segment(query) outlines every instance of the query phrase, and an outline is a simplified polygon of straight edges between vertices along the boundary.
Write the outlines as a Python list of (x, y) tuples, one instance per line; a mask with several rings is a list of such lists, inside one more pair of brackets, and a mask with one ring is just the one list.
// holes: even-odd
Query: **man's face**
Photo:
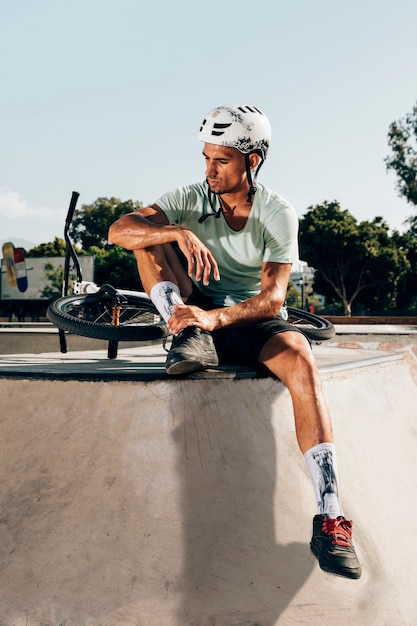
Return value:
[(247, 190), (248, 186), (245, 163), (245, 158), (243, 154), (234, 148), (219, 146), (213, 144), (205, 143), (203, 153), (206, 163), (206, 177), (211, 191), (217, 194), (234, 193)]

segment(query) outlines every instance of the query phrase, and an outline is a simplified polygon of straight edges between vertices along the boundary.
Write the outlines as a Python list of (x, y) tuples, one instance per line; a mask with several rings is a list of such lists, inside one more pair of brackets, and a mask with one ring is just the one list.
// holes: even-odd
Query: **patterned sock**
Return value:
[(179, 287), (171, 281), (161, 281), (153, 286), (150, 292), (150, 298), (165, 321), (167, 322), (173, 313), (174, 311), (174, 306), (183, 304), (180, 294)]
[(322, 443), (310, 449), (304, 454), (312, 479), (315, 491), (318, 508), (318, 514), (322, 514), (330, 518), (335, 518), (339, 516), (343, 516), (343, 510), (339, 499), (338, 476), (336, 461), (335, 448), (334, 444), (330, 443)]

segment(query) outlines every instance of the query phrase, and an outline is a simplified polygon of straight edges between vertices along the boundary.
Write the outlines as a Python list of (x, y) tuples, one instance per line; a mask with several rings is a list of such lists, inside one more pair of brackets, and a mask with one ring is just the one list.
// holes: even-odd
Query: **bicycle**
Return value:
[[(118, 345), (119, 341), (150, 341), (161, 340), (165, 343), (169, 335), (167, 325), (145, 292), (117, 289), (108, 284), (99, 286), (94, 283), (82, 280), (82, 272), (76, 252), (69, 236), (69, 231), (79, 195), (73, 191), (65, 223), (64, 236), (66, 244), (62, 296), (48, 305), (47, 317), (59, 330), (61, 352), (67, 352), (65, 332), (87, 337), (108, 341), (108, 358), (113, 359), (117, 357)], [(315, 314), (291, 307), (287, 307), (289, 322), (300, 328), (311, 341), (320, 342), (334, 337), (335, 329), (331, 322)], [(71, 259), (73, 261), (77, 277), (73, 287), (73, 293), (68, 296), (69, 275)]]

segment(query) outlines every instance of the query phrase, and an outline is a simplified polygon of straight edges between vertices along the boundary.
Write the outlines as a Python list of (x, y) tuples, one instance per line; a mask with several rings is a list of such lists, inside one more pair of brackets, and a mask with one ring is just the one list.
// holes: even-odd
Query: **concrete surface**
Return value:
[[(0, 354), (36, 354), (54, 352), (60, 349), (58, 330), (57, 328), (48, 323), (43, 324), (25, 323), (21, 324), (13, 323), (0, 326)], [(108, 342), (104, 341), (70, 334), (66, 334), (68, 351), (96, 350), (101, 349), (105, 350)], [(137, 342), (124, 342), (123, 346), (128, 348), (142, 345)]]
[(363, 327), (357, 326), (352, 326), (345, 328), (341, 325), (336, 327), (336, 335), (330, 340), (326, 342), (326, 347), (347, 348), (361, 351), (365, 350), (391, 352), (402, 355), (406, 361), (416, 385), (417, 385), (417, 327), (404, 325), (400, 326), (384, 326), (384, 325), (368, 327), (367, 332)]
[[(0, 326), (0, 354), (35, 354), (59, 351), (58, 329), (49, 323), (14, 323), (2, 322)], [(404, 341), (409, 340), (417, 345), (417, 326), (405, 325), (359, 325), (352, 325), (342, 324), (336, 326), (336, 341), (342, 341), (347, 338), (358, 338), (368, 343), (374, 339), (381, 342), (384, 338), (395, 337), (396, 342), (400, 337)], [(102, 340), (92, 339), (71, 334), (66, 334), (68, 351), (106, 350), (107, 342)], [(121, 347), (130, 348), (143, 346), (143, 342), (122, 342)]]
[[(0, 355), (0, 376), (25, 378), (30, 377), (38, 378), (88, 380), (134, 380), (143, 381), (167, 379), (173, 381), (166, 375), (164, 366), (167, 352), (163, 349), (161, 341), (139, 347), (131, 348), (119, 347), (117, 359), (111, 360), (107, 358), (107, 349), (97, 350), (70, 351), (65, 354), (59, 352), (45, 353)], [(324, 343), (313, 347), (319, 367), (322, 372), (332, 369), (364, 366), (382, 361), (398, 359), (402, 357), (394, 352), (375, 350), (354, 350), (329, 346)], [(259, 378), (259, 373), (245, 367), (234, 366), (214, 369), (190, 375), (188, 379)]]
[(290, 398), (282, 383), (272, 378), (256, 378), (251, 371), (215, 371), (186, 380), (166, 380), (163, 371), (164, 354), (158, 346), (121, 350), (118, 361), (109, 361), (103, 351), (0, 356), (0, 436), (2, 442), (0, 496), (0, 626), (269, 626), (302, 624), (332, 626), (336, 623), (383, 626), (416, 625), (417, 608), (415, 585), (417, 518), (416, 486), (417, 389), (403, 355), (379, 350), (356, 350), (323, 344), (314, 347), (334, 422), (345, 514), (354, 520), (354, 541), (363, 565), (363, 577), (355, 582), (322, 573), (308, 547), (315, 508), (313, 490), (304, 461), (296, 445)]

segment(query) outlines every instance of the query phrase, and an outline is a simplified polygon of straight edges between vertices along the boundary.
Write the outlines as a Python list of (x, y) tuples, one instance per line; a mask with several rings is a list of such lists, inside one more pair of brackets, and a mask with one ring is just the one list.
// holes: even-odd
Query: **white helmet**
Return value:
[(271, 127), (268, 119), (264, 113), (256, 107), (251, 105), (226, 105), (213, 109), (202, 122), (197, 138), (206, 143), (235, 148), (245, 155), (259, 150), (263, 161), (266, 158), (271, 140)]

